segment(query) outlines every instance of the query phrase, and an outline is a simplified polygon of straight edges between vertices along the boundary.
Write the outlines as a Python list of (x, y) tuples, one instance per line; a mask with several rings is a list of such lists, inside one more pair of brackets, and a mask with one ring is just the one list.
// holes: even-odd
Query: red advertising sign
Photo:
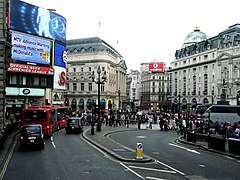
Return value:
[(164, 72), (164, 63), (160, 62), (155, 62), (153, 63), (149, 63), (149, 71), (154, 72)]
[(14, 72), (28, 73), (33, 74), (41, 74), (50, 75), (54, 75), (54, 70), (53, 68), (37, 66), (27, 65), (29, 64), (24, 64), (10, 63), (10, 65), (7, 71)]

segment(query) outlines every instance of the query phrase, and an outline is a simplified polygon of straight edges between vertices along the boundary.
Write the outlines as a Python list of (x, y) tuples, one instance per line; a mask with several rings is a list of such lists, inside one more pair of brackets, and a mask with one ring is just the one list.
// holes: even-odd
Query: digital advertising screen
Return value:
[(22, 61), (27, 63), (31, 63), (47, 65), (51, 66), (51, 58), (52, 42), (49, 40), (35, 36), (35, 37), (30, 35), (14, 32), (12, 32), (12, 37), (11, 41), (12, 45), (11, 51), (12, 55), (11, 58), (16, 61)]
[(27, 33), (40, 36), (49, 38), (60, 41), (61, 42), (66, 43), (66, 19), (62, 16), (56, 13), (46, 9), (32, 5), (28, 3), (18, 0), (11, 0), (10, 3), (10, 16), (9, 25), (8, 25), (10, 29)]
[(57, 66), (66, 68), (67, 58), (67, 56), (66, 47), (58, 43), (54, 43), (54, 66)]
[(66, 88), (66, 69), (62, 67), (55, 66), (54, 69), (54, 90), (65, 90)]

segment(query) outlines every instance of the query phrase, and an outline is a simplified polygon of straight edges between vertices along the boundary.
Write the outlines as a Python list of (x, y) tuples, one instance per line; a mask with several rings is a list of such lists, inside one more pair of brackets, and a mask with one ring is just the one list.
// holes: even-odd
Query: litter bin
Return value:
[(228, 141), (229, 152), (235, 154), (240, 155), (240, 139), (233, 138), (229, 138)]

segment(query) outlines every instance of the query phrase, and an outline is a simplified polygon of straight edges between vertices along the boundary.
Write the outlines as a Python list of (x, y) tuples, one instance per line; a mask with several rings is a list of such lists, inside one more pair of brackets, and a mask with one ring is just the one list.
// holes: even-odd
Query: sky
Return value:
[(133, 70), (140, 70), (140, 64), (157, 61), (166, 63), (166, 66), (170, 66), (174, 58), (175, 51), (181, 49), (183, 43), (188, 34), (194, 31), (196, 26), (210, 38), (217, 35), (221, 32), (225, 30), (230, 26), (240, 22), (240, 15), (239, 10), (240, 0), (224, 0), (220, 1), (210, 0), (203, 0), (199, 1), (193, 0), (22, 0), (28, 3), (48, 9), (55, 9), (57, 13), (66, 18), (67, 22), (67, 40), (94, 37), (98, 37), (109, 44), (122, 55), (127, 65), (128, 71)]

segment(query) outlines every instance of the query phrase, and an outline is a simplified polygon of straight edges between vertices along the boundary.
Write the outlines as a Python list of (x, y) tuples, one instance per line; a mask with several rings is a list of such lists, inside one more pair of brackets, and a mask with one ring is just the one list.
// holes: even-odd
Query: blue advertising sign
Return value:
[(64, 43), (66, 43), (66, 19), (60, 15), (51, 11), (32, 5), (22, 1), (16, 0), (11, 0), (10, 3), (10, 21), (9, 28), (15, 30), (20, 31), (31, 34), (45, 37), (60, 41)]
[(11, 59), (18, 61), (22, 61), (30, 63), (42, 64), (46, 65), (50, 65), (51, 61), (51, 44), (52, 44), (50, 40), (45, 39), (24, 34), (13, 32), (12, 33), (12, 47), (11, 51), (12, 55)]
[(66, 47), (60, 44), (56, 43), (55, 42), (54, 49), (54, 66), (57, 66), (66, 68), (67, 55), (66, 48)]

